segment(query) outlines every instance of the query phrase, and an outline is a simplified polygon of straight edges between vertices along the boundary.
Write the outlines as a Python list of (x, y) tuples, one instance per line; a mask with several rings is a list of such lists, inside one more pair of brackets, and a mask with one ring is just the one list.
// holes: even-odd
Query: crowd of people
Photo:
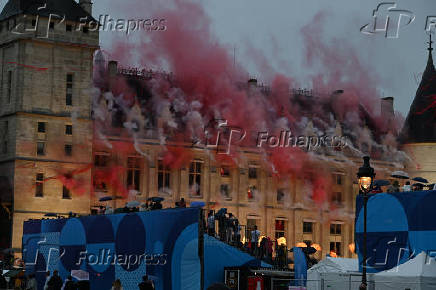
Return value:
[[(45, 282), (43, 288), (45, 290), (90, 290), (90, 285), (88, 280), (75, 281), (72, 276), (69, 276), (63, 281), (59, 274), (57, 270), (54, 270), (52, 274), (48, 270), (46, 273), (46, 277)], [(38, 285), (35, 274), (30, 274), (26, 276), (24, 271), (22, 271), (17, 274), (18, 275), (8, 282), (0, 273), (0, 289), (29, 290), (38, 290)], [(148, 275), (144, 275), (141, 282), (137, 285), (139, 290), (154, 290), (155, 286), (153, 281), (149, 279)], [(112, 283), (112, 290), (123, 290), (122, 282), (118, 279)]]
[[(265, 261), (280, 268), (287, 267), (288, 263), (287, 258), (287, 247), (283, 244), (279, 244), (277, 240), (266, 236), (262, 236), (260, 231), (255, 224), (252, 229), (244, 231), (247, 238), (241, 240), (241, 226), (237, 218), (231, 213), (227, 213), (225, 209), (221, 209), (215, 213), (211, 209), (208, 213), (206, 221), (206, 230), (208, 234), (228, 244), (236, 247), (248, 253), (257, 258)], [(218, 224), (218, 229), (216, 229), (216, 224)]]
[(380, 193), (387, 192), (385, 193), (406, 192), (415, 191), (432, 190), (436, 190), (436, 184), (432, 184), (426, 185), (418, 182), (413, 184), (412, 185), (410, 181), (406, 181), (404, 185), (400, 187), (400, 182), (397, 180), (393, 180), (390, 184), (381, 186), (376, 184), (376, 186), (375, 184), (370, 192), (371, 193)]

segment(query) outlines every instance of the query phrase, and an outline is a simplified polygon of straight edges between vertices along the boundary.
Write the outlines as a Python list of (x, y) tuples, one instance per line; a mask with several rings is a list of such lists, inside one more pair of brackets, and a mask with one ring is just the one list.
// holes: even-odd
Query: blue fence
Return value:
[[(368, 268), (368, 272), (371, 273), (387, 270), (407, 261), (424, 251), (431, 256), (436, 256), (436, 191), (420, 191), (416, 192), (410, 192), (388, 193), (370, 195), (368, 202), (367, 225), (367, 249), (368, 257), (367, 262)], [(356, 245), (356, 249), (359, 259), (359, 269), (362, 270), (363, 228), (363, 198), (359, 195), (356, 202), (356, 233), (355, 237)]]
[[(184, 287), (188, 284), (197, 285), (198, 289), (200, 284), (200, 266), (198, 252), (198, 232), (199, 208), (185, 208), (123, 214), (89, 216), (77, 218), (61, 219), (33, 220), (24, 222), (23, 243), (23, 254), (27, 273), (36, 273), (38, 284), (38, 289), (42, 289), (45, 279), (45, 271), (58, 270), (63, 280), (74, 270), (82, 270), (88, 272), (91, 289), (110, 289), (112, 282), (116, 279), (120, 279), (124, 289), (137, 289), (143, 275), (147, 274), (155, 281), (156, 289), (197, 289)], [(187, 282), (182, 273), (194, 273)]]

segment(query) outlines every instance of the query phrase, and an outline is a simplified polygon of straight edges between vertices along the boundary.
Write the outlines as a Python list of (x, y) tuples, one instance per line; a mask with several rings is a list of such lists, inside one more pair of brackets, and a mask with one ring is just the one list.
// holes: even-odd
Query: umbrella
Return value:
[(57, 214), (55, 213), (47, 213), (43, 216), (50, 217), (57, 217)]
[(113, 200), (113, 197), (109, 196), (105, 196), (99, 199), (100, 202)]
[(226, 214), (227, 212), (227, 208), (221, 208), (216, 214), (217, 216), (221, 216)]
[(147, 200), (154, 202), (161, 202), (165, 199), (162, 197), (151, 197)]
[(424, 178), (420, 177), (416, 177), (412, 179), (412, 180), (422, 183), (428, 183), (428, 180)]
[(200, 208), (205, 206), (205, 202), (199, 201), (193, 201), (195, 202), (191, 202), (190, 206), (191, 208), (195, 208), (199, 207)]
[(373, 185), (376, 186), (386, 186), (390, 185), (390, 182), (387, 180), (375, 180)]
[(410, 178), (408, 174), (406, 172), (402, 171), (396, 171), (392, 172), (391, 176), (395, 178), (404, 179), (408, 179)]
[(130, 208), (137, 207), (141, 204), (140, 203), (139, 201), (131, 201), (127, 203), (126, 206)]

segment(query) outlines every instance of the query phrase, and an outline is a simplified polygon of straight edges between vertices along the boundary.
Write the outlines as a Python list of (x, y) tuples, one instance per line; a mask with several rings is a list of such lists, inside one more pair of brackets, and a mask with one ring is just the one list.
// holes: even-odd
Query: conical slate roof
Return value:
[(433, 61), (432, 54), (432, 42), (430, 36), (429, 49), (429, 54), (426, 68), (423, 74), (421, 82), (416, 93), (416, 95), (410, 109), (400, 136), (401, 143), (436, 143), (436, 72)]
[(92, 16), (85, 11), (76, 1), (72, 0), (9, 0), (0, 14), (0, 21), (4, 20), (11, 17), (23, 14), (32, 15), (38, 15), (46, 17), (49, 17), (50, 14), (54, 15), (58, 15), (61, 17), (65, 16), (65, 19), (68, 20), (79, 22), (81, 18), (85, 18), (84, 21), (96, 20)]

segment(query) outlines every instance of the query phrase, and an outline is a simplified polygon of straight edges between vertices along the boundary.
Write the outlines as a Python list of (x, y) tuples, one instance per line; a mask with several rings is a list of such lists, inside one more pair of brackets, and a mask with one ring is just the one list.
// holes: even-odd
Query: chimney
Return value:
[(108, 67), (109, 76), (112, 77), (116, 76), (118, 72), (117, 73), (117, 69), (118, 71), (117, 64), (118, 66), (117, 61), (110, 61), (109, 60)]
[(394, 98), (392, 97), (385, 97), (381, 99), (381, 116), (385, 116), (386, 124), (386, 132), (390, 132), (395, 135), (397, 134), (395, 127), (395, 123), (394, 121), (395, 117), (394, 110), (394, 104), (393, 106)]
[(83, 9), (89, 14), (92, 15), (92, 4), (91, 0), (79, 0), (79, 4), (82, 8)]
[(257, 79), (253, 78), (250, 78), (248, 81), (248, 92), (249, 94), (253, 93), (253, 92), (257, 87)]
[(393, 106), (394, 98), (392, 97), (385, 97), (381, 99), (381, 114), (386, 116), (390, 118), (393, 118), (394, 116), (394, 104)]

